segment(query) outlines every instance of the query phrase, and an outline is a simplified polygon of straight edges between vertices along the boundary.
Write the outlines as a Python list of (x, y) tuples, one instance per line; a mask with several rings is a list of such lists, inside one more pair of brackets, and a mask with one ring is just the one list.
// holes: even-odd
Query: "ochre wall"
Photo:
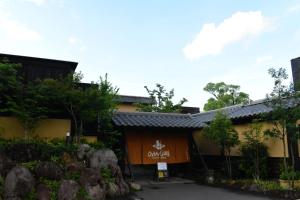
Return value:
[[(193, 133), (193, 137), (200, 150), (202, 154), (207, 155), (220, 155), (220, 151), (218, 145), (212, 141), (208, 139), (203, 135), (203, 131), (196, 131)], [(265, 141), (265, 143), (268, 148), (268, 152), (270, 157), (283, 157), (283, 147), (282, 142), (280, 139), (270, 138)], [(244, 124), (240, 125), (234, 125), (235, 130), (238, 132), (240, 141), (243, 142), (244, 140), (244, 132), (250, 129), (250, 124)], [(231, 149), (231, 155), (236, 156), (240, 155), (239, 148), (239, 146), (237, 146)], [(272, 128), (272, 124), (268, 123), (262, 123), (262, 131)], [(287, 144), (286, 147), (286, 155), (288, 156)]]
[[(67, 132), (70, 132), (71, 126), (71, 121), (68, 119), (45, 119), (40, 122), (33, 135), (33, 136), (37, 136), (41, 138), (51, 139), (56, 138), (65, 138)], [(7, 138), (5, 139), (14, 138), (19, 138), (24, 137), (24, 132), (23, 128), (16, 118), (12, 117), (0, 117), (0, 137)]]
[[(143, 130), (137, 130), (125, 131), (127, 148), (128, 152), (128, 156), (130, 164), (154, 164), (158, 162), (177, 163), (185, 163), (190, 161), (188, 143), (188, 133), (182, 131), (180, 132), (176, 131), (150, 130), (145, 129)], [(159, 149), (154, 147), (157, 142), (163, 145), (163, 148)]]
[(137, 112), (137, 108), (139, 108), (135, 105), (131, 104), (121, 104), (117, 105), (117, 107), (118, 111), (127, 112)]
[(83, 139), (87, 141), (88, 143), (92, 143), (97, 142), (97, 137), (95, 136), (83, 136)]

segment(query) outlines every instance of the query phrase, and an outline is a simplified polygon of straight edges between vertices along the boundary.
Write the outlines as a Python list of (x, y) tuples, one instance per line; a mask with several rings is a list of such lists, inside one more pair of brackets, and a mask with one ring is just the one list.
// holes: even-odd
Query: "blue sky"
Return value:
[(185, 97), (190, 101), (185, 105), (202, 107), (210, 96), (202, 90), (206, 83), (223, 81), (227, 83), (241, 85), (241, 90), (250, 94), (250, 98), (254, 100), (263, 98), (272, 88), (272, 81), (267, 72), (270, 67), (285, 67), (291, 75), (290, 60), (300, 56), (300, 0), (249, 1), (223, 0), (207, 1), (193, 0), (178, 1), (170, 0), (151, 0), (147, 1), (131, 0), (113, 0), (107, 1), (93, 0), (0, 0), (0, 52), (23, 55), (75, 61), (79, 63), (77, 70), (83, 72), (85, 82), (96, 81), (107, 72), (111, 82), (120, 88), (120, 93), (130, 95), (147, 95), (143, 86), (147, 85), (152, 89), (157, 82), (165, 85), (168, 89), (175, 88), (175, 100)]

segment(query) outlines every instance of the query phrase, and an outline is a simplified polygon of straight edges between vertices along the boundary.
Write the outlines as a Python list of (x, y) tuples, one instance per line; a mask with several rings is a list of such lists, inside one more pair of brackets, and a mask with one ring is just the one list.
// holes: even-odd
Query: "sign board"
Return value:
[(157, 170), (158, 180), (164, 179), (168, 177), (167, 163), (165, 162), (158, 162), (157, 165)]
[(157, 166), (158, 171), (163, 170), (167, 170), (167, 163), (165, 162), (159, 162), (158, 161)]

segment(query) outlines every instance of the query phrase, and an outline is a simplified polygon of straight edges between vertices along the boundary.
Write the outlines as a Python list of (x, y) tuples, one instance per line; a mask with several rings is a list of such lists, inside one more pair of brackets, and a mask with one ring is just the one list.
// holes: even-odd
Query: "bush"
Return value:
[(28, 169), (32, 172), (34, 171), (38, 163), (39, 162), (35, 160), (33, 161), (25, 162), (21, 164), (22, 166)]
[(58, 198), (58, 192), (60, 185), (60, 181), (52, 180), (44, 179), (40, 179), (41, 183), (45, 184), (50, 190), (51, 194), (50, 192), (50, 199), (53, 200), (57, 200)]
[[(244, 143), (243, 145), (242, 143), (240, 150), (242, 155), (240, 165), (239, 163), (239, 168), (243, 173), (243, 175), (247, 178), (251, 178), (255, 177), (256, 171), (255, 167), (256, 165), (257, 160), (259, 164), (258, 166), (259, 168), (259, 177), (264, 179), (267, 175), (267, 162), (268, 154), (267, 147), (264, 143), (259, 143), (254, 145), (251, 143)], [(258, 157), (256, 153), (258, 149)]]
[(279, 190), (283, 190), (283, 189), (278, 182), (273, 181), (269, 181), (257, 180), (256, 183), (259, 187), (261, 190), (266, 191)]
[(56, 157), (61, 157), (64, 152), (66, 152), (72, 155), (76, 154), (78, 148), (78, 144), (70, 144), (66, 145), (64, 140), (57, 139), (49, 141), (38, 139), (32, 139), (27, 141), (20, 139), (12, 139), (8, 140), (0, 139), (0, 152), (2, 152), (13, 160), (19, 162), (28, 162), (34, 160), (48, 161)]
[(101, 168), (101, 175), (103, 179), (106, 184), (110, 183), (114, 183), (115, 182), (115, 178), (113, 177), (112, 172), (109, 168), (108, 168), (105, 167)]
[(286, 171), (288, 172), (284, 171), (280, 174), (280, 179), (285, 180), (300, 180), (300, 172), (298, 171), (290, 170)]

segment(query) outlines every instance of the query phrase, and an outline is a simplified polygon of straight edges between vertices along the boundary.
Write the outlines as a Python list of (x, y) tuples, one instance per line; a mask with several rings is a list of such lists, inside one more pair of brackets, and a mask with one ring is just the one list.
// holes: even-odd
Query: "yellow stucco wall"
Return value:
[[(71, 121), (68, 119), (46, 119), (41, 121), (39, 125), (36, 129), (33, 135), (42, 138), (50, 139), (57, 138), (65, 138), (67, 132), (70, 132), (71, 126)], [(12, 138), (19, 138), (24, 137), (24, 132), (23, 128), (16, 118), (12, 117), (0, 117), (0, 125), (1, 129), (0, 136), (7, 139)]]
[(127, 112), (136, 112), (138, 108), (136, 105), (130, 104), (119, 104), (117, 107), (118, 111)]
[(83, 139), (87, 141), (88, 143), (92, 143), (97, 142), (97, 137), (95, 136), (83, 136)]
[[(212, 141), (208, 139), (203, 135), (203, 131), (196, 131), (193, 133), (193, 137), (196, 143), (200, 149), (201, 153), (205, 155), (220, 155), (220, 151), (218, 145)], [(265, 143), (268, 148), (269, 156), (272, 157), (283, 157), (283, 148), (282, 141), (279, 139), (270, 138), (265, 141)], [(234, 127), (237, 132), (238, 132), (240, 141), (243, 142), (244, 138), (244, 134), (243, 133), (248, 130), (249, 130), (250, 126), (250, 124), (244, 124), (240, 125), (235, 125)], [(231, 149), (231, 155), (237, 156), (240, 155), (239, 146), (237, 146)], [(272, 128), (272, 124), (266, 123), (262, 123), (262, 131)], [(286, 147), (286, 153), (288, 157), (288, 152)]]

